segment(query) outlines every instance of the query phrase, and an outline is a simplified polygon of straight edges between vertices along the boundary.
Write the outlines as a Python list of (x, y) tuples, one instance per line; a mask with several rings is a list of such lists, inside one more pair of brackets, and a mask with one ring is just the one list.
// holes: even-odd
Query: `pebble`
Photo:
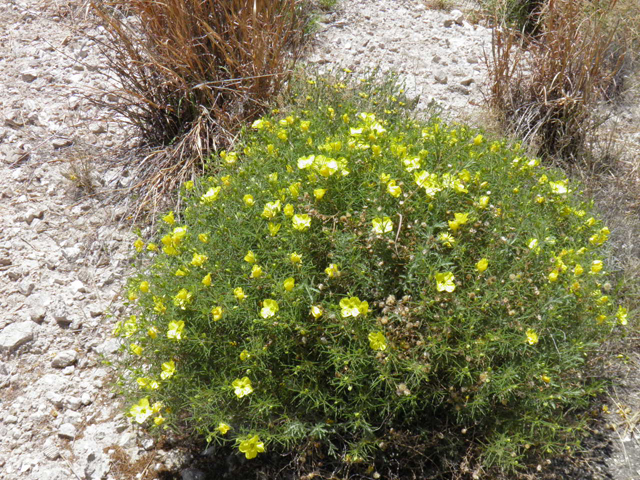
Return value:
[(58, 352), (52, 361), (52, 367), (57, 368), (63, 368), (67, 367), (76, 363), (78, 356), (77, 352), (74, 350), (66, 350), (64, 351)]
[(70, 439), (74, 439), (76, 436), (76, 428), (73, 424), (69, 423), (65, 423), (60, 426), (60, 427), (58, 431), (58, 436), (62, 438)]
[(28, 321), (13, 323), (4, 328), (0, 333), (0, 352), (11, 352), (23, 345), (30, 342), (34, 339), (35, 333), (38, 326), (34, 321)]

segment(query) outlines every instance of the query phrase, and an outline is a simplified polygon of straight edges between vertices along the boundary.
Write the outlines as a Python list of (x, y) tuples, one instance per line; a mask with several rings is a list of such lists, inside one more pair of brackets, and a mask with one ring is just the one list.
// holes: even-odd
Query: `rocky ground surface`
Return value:
[[(114, 319), (123, 313), (122, 296), (133, 239), (125, 207), (109, 201), (108, 191), (127, 182), (113, 162), (126, 134), (109, 113), (88, 104), (83, 94), (103, 95), (110, 85), (101, 73), (99, 48), (87, 39), (87, 33), (100, 37), (83, 0), (6, 0), (0, 3), (0, 211), (4, 223), (0, 231), (0, 478), (7, 480), (122, 480), (132, 478), (154, 478), (161, 469), (179, 469), (184, 480), (205, 478), (188, 464), (186, 452), (164, 450), (131, 425), (110, 386), (113, 379), (108, 362), (117, 354), (118, 344), (111, 336)], [(417, 108), (423, 110), (437, 102), (449, 117), (479, 123), (486, 111), (482, 91), (486, 81), (485, 52), (490, 47), (491, 29), (468, 22), (475, 17), (470, 4), (460, 4), (461, 11), (444, 12), (426, 8), (420, 0), (345, 0), (339, 9), (322, 21), (308, 61), (325, 69), (339, 64), (362, 73), (375, 66), (401, 73), (410, 96), (419, 96)], [(610, 435), (611, 454), (597, 462), (602, 478), (625, 480), (640, 477), (640, 453), (636, 439), (636, 406), (628, 401), (640, 390), (637, 376), (630, 374), (623, 382), (618, 406), (610, 402), (619, 428)], [(639, 138), (632, 127), (638, 118), (638, 103), (616, 113), (627, 127), (627, 141), (634, 145)], [(620, 243), (637, 252), (632, 236)], [(629, 359), (632, 372), (639, 362), (637, 357)], [(619, 405), (624, 413), (614, 413)]]

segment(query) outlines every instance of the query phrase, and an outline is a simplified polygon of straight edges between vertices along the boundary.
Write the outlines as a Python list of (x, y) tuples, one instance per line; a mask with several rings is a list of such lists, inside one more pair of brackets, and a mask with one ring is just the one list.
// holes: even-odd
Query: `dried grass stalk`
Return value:
[(203, 168), (203, 160), (212, 152), (228, 146), (241, 125), (259, 115), (286, 81), (302, 44), (305, 18), (300, 0), (116, 0), (107, 4), (92, 4), (108, 34), (107, 40), (101, 42), (106, 58), (106, 65), (121, 88), (115, 92), (119, 102), (98, 102), (135, 127), (147, 151), (145, 159), (135, 161), (140, 181), (135, 187), (144, 189), (142, 204), (158, 201), (160, 197)]

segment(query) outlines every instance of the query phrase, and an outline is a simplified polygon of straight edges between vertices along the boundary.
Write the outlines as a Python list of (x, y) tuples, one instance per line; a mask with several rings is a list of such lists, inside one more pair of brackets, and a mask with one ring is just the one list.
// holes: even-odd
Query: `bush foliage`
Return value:
[(520, 150), (458, 124), (447, 125), (436, 117), (422, 123), (403, 113), (403, 97), (396, 87), (364, 81), (354, 90), (341, 79), (309, 79), (288, 111), (274, 111), (243, 131), (236, 149), (210, 159), (219, 174), (183, 185), (184, 211), (164, 215), (164, 226), (155, 241), (138, 240), (139, 272), (129, 282), (129, 299), (135, 303), (136, 314), (116, 326), (129, 352), (123, 381), (133, 420), (162, 428), (190, 429), (213, 443), (237, 446), (248, 459), (267, 451), (297, 450), (302, 454), (316, 448), (346, 464), (378, 460), (394, 436), (406, 431), (416, 446), (428, 445), (441, 459), (471, 451), (477, 465), (511, 471), (527, 465), (533, 455), (557, 453), (577, 443), (589, 401), (602, 387), (587, 371), (597, 349), (627, 318), (626, 310), (616, 304), (603, 262), (603, 246), (609, 233), (578, 194), (578, 187), (557, 171), (544, 168)]

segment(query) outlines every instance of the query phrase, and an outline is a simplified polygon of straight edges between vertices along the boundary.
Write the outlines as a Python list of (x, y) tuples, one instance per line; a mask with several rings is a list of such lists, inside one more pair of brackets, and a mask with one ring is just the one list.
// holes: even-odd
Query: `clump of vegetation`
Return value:
[(584, 411), (603, 385), (588, 372), (600, 345), (629, 321), (626, 309), (617, 303), (602, 251), (609, 233), (578, 193), (580, 187), (504, 141), (493, 141), (465, 126), (445, 123), (435, 117), (422, 124), (403, 113), (404, 98), (393, 84), (361, 83), (356, 90), (340, 79), (308, 79), (289, 110), (275, 111), (257, 120), (240, 135), (236, 148), (210, 159), (219, 174), (183, 184), (183, 211), (166, 213), (158, 238), (135, 241), (140, 267), (127, 286), (136, 313), (115, 328), (128, 353), (121, 384), (131, 403), (129, 413), (134, 421), (155, 428), (194, 432), (214, 445), (233, 446), (249, 460), (273, 452), (296, 452), (298, 468), (311, 458), (325, 458), (324, 463), (371, 472), (386, 468), (385, 453), (400, 441), (423, 456), (420, 461), (442, 468), (454, 458), (476, 473), (513, 472), (527, 468), (542, 455), (553, 455), (575, 449), (589, 417)]
[(598, 104), (621, 86), (620, 70), (625, 61), (628, 43), (617, 43), (617, 30), (610, 24), (611, 13), (618, 2), (614, 0), (595, 2), (587, 0), (556, 0), (542, 4), (535, 8), (535, 35), (528, 35), (512, 28), (506, 23), (494, 30), (492, 52), (488, 65), (491, 85), (490, 102), (502, 116), (505, 123), (517, 136), (538, 147), (540, 155), (574, 161), (585, 153), (585, 142), (601, 123), (594, 114)]
[(303, 1), (297, 0), (230, 0), (222, 2), (214, 0), (118, 0), (109, 3), (109, 9), (95, 6), (109, 36), (103, 44), (107, 65), (121, 87), (115, 92), (119, 102), (104, 102), (104, 106), (113, 110), (123, 119), (134, 126), (151, 152), (144, 160), (134, 159), (142, 183), (146, 188), (145, 200), (157, 200), (160, 196), (150, 194), (171, 192), (180, 184), (202, 170), (202, 158), (228, 145), (243, 123), (258, 117), (286, 81), (300, 48), (306, 20)]

